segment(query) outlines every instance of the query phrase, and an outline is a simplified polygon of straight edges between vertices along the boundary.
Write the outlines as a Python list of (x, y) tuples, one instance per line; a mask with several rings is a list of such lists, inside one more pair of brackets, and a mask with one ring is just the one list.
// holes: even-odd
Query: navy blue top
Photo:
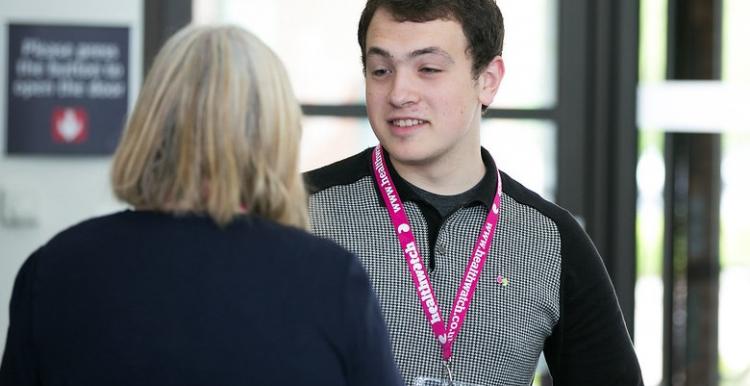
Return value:
[(11, 302), (10, 325), (0, 375), (0, 385), (122, 385), (403, 385), (394, 363), (383, 320), (364, 270), (355, 257), (332, 243), (298, 230), (258, 218), (241, 218), (221, 229), (210, 218), (199, 216), (176, 216), (154, 212), (126, 211), (83, 222), (61, 233), (30, 256), (18, 273)]

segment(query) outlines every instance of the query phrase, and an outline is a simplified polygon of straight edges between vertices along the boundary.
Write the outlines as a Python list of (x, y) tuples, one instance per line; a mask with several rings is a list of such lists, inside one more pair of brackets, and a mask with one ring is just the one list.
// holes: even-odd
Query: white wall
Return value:
[(109, 186), (109, 175), (110, 157), (8, 157), (5, 152), (7, 116), (8, 30), (7, 23), (30, 23), (72, 25), (121, 26), (130, 27), (130, 66), (129, 107), (134, 100), (141, 80), (143, 13), (143, 2), (139, 0), (2, 0), (0, 11), (0, 345), (0, 352), (4, 350), (8, 320), (8, 306), (16, 273), (27, 256), (59, 231), (88, 217), (120, 209), (124, 207), (113, 199)]

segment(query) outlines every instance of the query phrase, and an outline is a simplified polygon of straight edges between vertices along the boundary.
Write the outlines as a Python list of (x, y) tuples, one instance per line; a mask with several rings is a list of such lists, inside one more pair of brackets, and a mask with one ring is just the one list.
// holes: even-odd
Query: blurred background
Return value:
[[(746, 298), (750, 290), (750, 108), (749, 0), (498, 0), (506, 22), (506, 78), (482, 126), (483, 143), (501, 168), (530, 188), (571, 211), (587, 229), (607, 265), (633, 337), (647, 385), (750, 385), (750, 314)], [(187, 23), (229, 22), (249, 29), (271, 46), (284, 61), (305, 114), (300, 168), (306, 171), (356, 153), (377, 143), (365, 116), (363, 80), (356, 37), (358, 17), (365, 0), (150, 0), (34, 0), (2, 0), (0, 7), (0, 287), (0, 347), (4, 347), (8, 305), (15, 275), (25, 258), (57, 232), (88, 217), (126, 208), (112, 197), (109, 186), (110, 155), (148, 66), (164, 39)], [(536, 384), (550, 384), (542, 360)]]

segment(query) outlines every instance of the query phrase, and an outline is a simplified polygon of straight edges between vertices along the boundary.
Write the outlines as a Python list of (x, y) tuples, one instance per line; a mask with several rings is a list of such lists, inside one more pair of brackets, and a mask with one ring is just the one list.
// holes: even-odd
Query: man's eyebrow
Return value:
[(448, 60), (452, 63), (454, 63), (454, 61), (450, 55), (445, 51), (437, 47), (428, 47), (412, 51), (409, 55), (410, 58), (413, 58), (424, 55), (433, 54), (441, 56)]
[(393, 56), (387, 51), (379, 47), (372, 47), (370, 48), (369, 48), (366, 54), (366, 57), (375, 56), (381, 56), (387, 58), (393, 58)]
[[(438, 55), (448, 60), (452, 63), (454, 63), (454, 61), (450, 55), (445, 51), (437, 47), (425, 47), (427, 48), (418, 49), (413, 51), (408, 54), (408, 57), (412, 59), (423, 55), (427, 55), (431, 54)], [(389, 59), (393, 59), (393, 55), (389, 52), (382, 48), (378, 47), (372, 47), (367, 50), (366, 57), (377, 56), (383, 57)]]

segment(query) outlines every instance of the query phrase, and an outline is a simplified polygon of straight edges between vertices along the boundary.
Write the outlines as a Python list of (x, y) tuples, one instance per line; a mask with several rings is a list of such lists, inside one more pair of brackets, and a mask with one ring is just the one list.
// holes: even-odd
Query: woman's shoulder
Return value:
[(79, 242), (81, 238), (92, 237), (104, 230), (123, 224), (132, 213), (130, 210), (124, 210), (122, 211), (100, 215), (88, 218), (68, 226), (50, 238), (45, 245), (48, 246), (54, 246), (60, 243)]
[(356, 258), (342, 247), (332, 241), (316, 236), (306, 230), (285, 225), (257, 216), (238, 217), (226, 226), (218, 226), (209, 216), (193, 215), (180, 215), (158, 212), (126, 210), (84, 220), (58, 233), (40, 248), (42, 260), (75, 259), (114, 259), (121, 255), (136, 256), (144, 254), (180, 254), (183, 259), (203, 259), (210, 255), (240, 261), (247, 260), (247, 264), (283, 264), (321, 271), (337, 271), (350, 269)]
[(353, 260), (355, 256), (339, 245), (332, 241), (313, 234), (306, 230), (276, 223), (269, 220), (261, 219), (256, 219), (256, 229), (266, 234), (266, 240), (272, 241), (277, 247), (293, 249), (302, 254), (311, 257), (317, 257), (334, 259), (339, 260)]

